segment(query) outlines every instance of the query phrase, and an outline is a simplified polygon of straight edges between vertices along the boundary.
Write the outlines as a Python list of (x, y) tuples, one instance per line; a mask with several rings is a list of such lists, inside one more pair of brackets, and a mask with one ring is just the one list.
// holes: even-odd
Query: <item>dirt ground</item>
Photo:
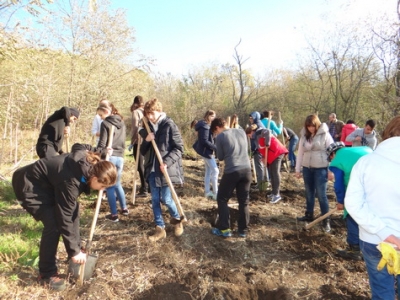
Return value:
[[(265, 193), (252, 192), (250, 207), (251, 220), (250, 231), (246, 238), (239, 238), (236, 233), (230, 238), (223, 238), (212, 235), (211, 231), (217, 212), (216, 201), (205, 199), (203, 185), (203, 162), (186, 156), (184, 163), (186, 184), (176, 190), (188, 220), (184, 234), (178, 238), (173, 235), (173, 225), (167, 225), (167, 238), (157, 243), (151, 243), (148, 238), (154, 231), (150, 198), (137, 198), (134, 205), (131, 201), (132, 176), (134, 168), (132, 160), (126, 160), (124, 170), (123, 185), (126, 191), (130, 212), (129, 216), (121, 216), (119, 223), (112, 223), (104, 218), (108, 211), (108, 204), (103, 202), (93, 242), (92, 249), (99, 257), (93, 278), (80, 287), (72, 281), (64, 292), (49, 292), (35, 284), (36, 271), (32, 269), (19, 269), (19, 283), (8, 288), (13, 299), (160, 299), (167, 300), (218, 299), (370, 299), (369, 286), (364, 262), (347, 261), (336, 256), (336, 249), (346, 247), (346, 228), (339, 212), (332, 215), (332, 233), (324, 233), (319, 223), (306, 232), (303, 222), (297, 222), (295, 217), (303, 215), (305, 203), (303, 184), (302, 180), (296, 180), (292, 174), (282, 171), (281, 200), (277, 205), (266, 202)], [(81, 234), (84, 239), (88, 237), (92, 218), (91, 214), (82, 217)], [(60, 273), (66, 273), (67, 266), (64, 245), (59, 243)], [(232, 230), (236, 230), (237, 202), (234, 197), (230, 202)], [(328, 193), (331, 208), (335, 207), (334, 191), (330, 182)], [(91, 200), (85, 199), (81, 201), (82, 205), (95, 209), (94, 195)], [(314, 214), (319, 215), (319, 207), (317, 203)], [(165, 221), (170, 220), (165, 210)], [(9, 299), (4, 294), (0, 299)]]

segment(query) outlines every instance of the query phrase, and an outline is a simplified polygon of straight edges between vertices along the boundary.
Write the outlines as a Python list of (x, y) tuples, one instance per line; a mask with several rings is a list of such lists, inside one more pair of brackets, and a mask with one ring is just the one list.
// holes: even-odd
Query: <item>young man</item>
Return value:
[[(166, 237), (165, 224), (162, 216), (161, 203), (167, 206), (171, 217), (174, 219), (172, 223), (177, 223), (175, 226), (175, 236), (181, 236), (183, 233), (183, 225), (175, 203), (171, 195), (171, 191), (165, 178), (163, 172), (167, 171), (172, 183), (182, 185), (184, 180), (182, 163), (183, 143), (181, 135), (177, 126), (162, 110), (162, 105), (157, 99), (153, 99), (145, 103), (144, 110), (144, 116), (148, 119), (151, 132), (144, 129), (139, 130), (139, 134), (143, 137), (143, 142), (140, 148), (141, 154), (146, 157), (145, 166), (145, 175), (150, 186), (152, 201), (152, 206), (156, 227), (154, 235), (150, 236), (150, 241), (157, 241)], [(163, 161), (161, 165), (158, 159), (155, 150), (152, 145), (154, 139)]]
[[(61, 109), (54, 112), (46, 121), (42, 126), (36, 146), (36, 151), (39, 158), (50, 157), (58, 155), (63, 153), (62, 147), (64, 138), (64, 135), (68, 135), (70, 132), (70, 124), (74, 123), (78, 119), (80, 114), (78, 110), (74, 108), (62, 107)], [(68, 151), (71, 149), (67, 149), (67, 153)]]
[[(335, 178), (334, 187), (337, 200), (337, 210), (344, 210), (344, 202), (346, 190), (350, 177), (351, 170), (359, 158), (372, 152), (370, 148), (365, 146), (361, 147), (345, 147), (344, 142), (334, 142), (327, 148), (328, 160), (330, 163), (329, 170), (334, 174)], [(338, 256), (348, 259), (357, 260), (361, 260), (362, 258), (359, 245), (359, 232), (358, 225), (345, 209), (343, 216), (346, 220), (347, 232), (347, 241), (348, 245), (347, 249), (337, 251)]]
[(229, 219), (229, 211), (228, 202), (235, 188), (239, 206), (238, 233), (240, 237), (246, 237), (250, 217), (248, 205), (249, 203), (249, 193), (252, 177), (250, 163), (248, 156), (248, 150), (246, 134), (243, 130), (234, 128), (229, 128), (224, 119), (220, 118), (216, 118), (211, 122), (210, 131), (218, 136), (216, 138), (217, 156), (219, 161), (224, 161), (224, 171), (219, 185), (217, 197), (219, 220), (216, 228), (212, 228), (212, 233), (219, 236), (228, 237), (232, 236)]
[(377, 143), (376, 133), (374, 129), (376, 125), (376, 123), (374, 120), (370, 119), (365, 124), (364, 128), (359, 128), (354, 130), (351, 134), (347, 136), (346, 141), (351, 142), (353, 147), (358, 146), (366, 146), (370, 147), (372, 150), (375, 150)]

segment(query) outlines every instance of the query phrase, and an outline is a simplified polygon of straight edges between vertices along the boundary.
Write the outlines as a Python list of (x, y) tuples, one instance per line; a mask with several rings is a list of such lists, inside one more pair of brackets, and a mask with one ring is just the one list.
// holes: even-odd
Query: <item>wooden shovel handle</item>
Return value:
[[(170, 188), (173, 199), (174, 200), (183, 221), (187, 222), (187, 219), (185, 215), (181, 206), (180, 202), (170, 178), (168, 172), (163, 168), (162, 172), (167, 181), (169, 188)], [(151, 140), (151, 142), (157, 157), (160, 164), (161, 165), (165, 164), (164, 163), (156, 143), (155, 140)], [(150, 133), (151, 131), (148, 124), (148, 119), (145, 117), (143, 117), (143, 123), (145, 127), (147, 132)]]
[[(90, 253), (90, 250), (93, 237), (98, 217), (100, 211), (101, 203), (103, 196), (103, 190), (99, 190), (98, 193), (98, 197), (97, 199), (95, 211), (92, 222), (88, 241), (86, 245), (86, 250), (85, 248), (87, 258)], [(80, 265), (79, 274), (78, 284), (83, 285), (84, 272), (85, 268), (85, 263), (84, 263)], [(112, 146), (113, 138), (115, 127), (111, 125), (111, 129), (110, 129), (108, 141), (107, 148), (111, 148)], [(106, 158), (107, 162), (109, 159), (109, 155), (107, 152)]]
[(305, 226), (305, 229), (309, 229), (321, 221), (327, 218), (337, 211), (336, 207), (335, 209), (330, 210), (329, 212), (319, 217), (313, 221), (309, 223)]
[(131, 201), (132, 199), (132, 204), (135, 204), (136, 193), (136, 189), (137, 185), (136, 183), (138, 168), (140, 151), (140, 147), (142, 139), (140, 135), (138, 137), (138, 141), (136, 154), (135, 159), (135, 166), (133, 176), (133, 183), (132, 194)]

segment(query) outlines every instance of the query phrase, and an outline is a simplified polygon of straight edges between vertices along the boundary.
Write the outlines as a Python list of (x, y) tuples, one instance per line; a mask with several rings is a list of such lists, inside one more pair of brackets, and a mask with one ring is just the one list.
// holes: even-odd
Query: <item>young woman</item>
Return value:
[(68, 255), (74, 263), (84, 263), (87, 255), (81, 251), (79, 228), (79, 205), (77, 201), (78, 196), (84, 192), (88, 194), (91, 189), (100, 190), (115, 184), (117, 173), (115, 166), (107, 161), (101, 161), (99, 155), (88, 151), (93, 150), (90, 145), (74, 144), (70, 153), (52, 157), (48, 159), (41, 159), (30, 165), (21, 168), (14, 172), (12, 180), (13, 189), (22, 207), (38, 221), (42, 222), (44, 227), (42, 233), (39, 252), (39, 273), (38, 282), (43, 285), (48, 285), (50, 289), (59, 290), (64, 290), (66, 286), (64, 280), (59, 277), (56, 262), (57, 249), (60, 236), (62, 237)]
[[(62, 147), (64, 138), (64, 134), (65, 135), (70, 133), (70, 124), (74, 123), (78, 119), (80, 114), (78, 110), (74, 108), (62, 107), (61, 109), (54, 112), (46, 121), (42, 126), (36, 146), (36, 151), (39, 158), (50, 157), (58, 155), (63, 153)], [(71, 149), (67, 149), (67, 153), (68, 151)]]
[(97, 112), (103, 121), (101, 125), (99, 141), (95, 151), (99, 152), (104, 156), (106, 155), (109, 135), (112, 126), (115, 127), (112, 145), (113, 151), (110, 160), (116, 167), (118, 171), (118, 176), (116, 184), (106, 189), (108, 203), (112, 214), (106, 215), (107, 219), (113, 222), (119, 222), (116, 199), (118, 198), (120, 205), (122, 214), (127, 216), (129, 212), (127, 208), (125, 194), (121, 184), (121, 176), (123, 168), (126, 133), (125, 125), (123, 119), (114, 106), (111, 103), (110, 106), (98, 106)]
[[(218, 190), (218, 180), (219, 170), (215, 159), (214, 152), (216, 148), (214, 141), (213, 135), (210, 130), (210, 125), (213, 119), (214, 120), (216, 116), (215, 111), (209, 109), (205, 114), (203, 119), (196, 123), (195, 129), (198, 134), (198, 139), (195, 148), (196, 152), (201, 155), (204, 161), (205, 165), (205, 175), (204, 179), (205, 195), (206, 198), (211, 198), (215, 200), (217, 196)], [(211, 185), (213, 190), (211, 193)]]
[[(300, 170), (302, 167), (306, 196), (306, 209), (305, 216), (297, 219), (300, 221), (312, 222), (314, 214), (315, 194), (317, 195), (319, 202), (322, 216), (329, 211), (329, 205), (326, 193), (328, 177), (328, 163), (326, 150), (333, 141), (333, 139), (329, 132), (329, 129), (326, 123), (321, 123), (317, 115), (308, 115), (305, 121), (304, 127), (301, 132), (296, 165), (296, 171), (295, 176), (300, 179), (301, 175)], [(330, 221), (329, 218), (323, 221), (323, 231), (330, 232)]]
[[(149, 239), (154, 242), (166, 237), (165, 224), (162, 214), (161, 203), (167, 207), (170, 215), (177, 223), (174, 230), (175, 236), (181, 236), (183, 233), (183, 226), (175, 203), (172, 197), (168, 183), (162, 171), (167, 171), (172, 183), (182, 185), (184, 180), (182, 163), (183, 143), (178, 127), (162, 110), (162, 104), (156, 99), (147, 101), (144, 107), (144, 113), (148, 120), (151, 132), (147, 132), (144, 128), (139, 133), (143, 138), (143, 142), (140, 149), (142, 154), (146, 157), (145, 166), (145, 174), (150, 186), (152, 206), (156, 227), (154, 235), (150, 236)], [(163, 161), (162, 165), (158, 160), (154, 149), (152, 145), (154, 139)]]

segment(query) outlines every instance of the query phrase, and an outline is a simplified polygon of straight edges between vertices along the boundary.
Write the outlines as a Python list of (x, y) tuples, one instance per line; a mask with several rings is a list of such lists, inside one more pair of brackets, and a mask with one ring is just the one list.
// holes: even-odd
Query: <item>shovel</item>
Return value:
[(133, 181), (132, 198), (132, 204), (135, 204), (136, 193), (136, 189), (137, 185), (136, 183), (138, 168), (140, 151), (141, 139), (142, 139), (140, 135), (138, 135), (138, 142), (136, 155), (135, 160), (135, 166), (133, 176)]
[(330, 210), (329, 212), (319, 217), (313, 221), (307, 224), (305, 227), (306, 230), (310, 229), (312, 227), (323, 220), (327, 218), (337, 211), (336, 207), (335, 209)]
[[(166, 179), (171, 192), (171, 194), (181, 216), (181, 220), (175, 220), (173, 217), (171, 220), (171, 224), (175, 225), (181, 222), (187, 222), (187, 220), (186, 216), (185, 216), (178, 197), (176, 193), (173, 185), (167, 171), (163, 168), (163, 174)], [(151, 142), (157, 157), (160, 164), (161, 166), (163, 163), (163, 161), (157, 145), (154, 140), (151, 140)], [(147, 133), (150, 133), (151, 131), (149, 127), (147, 118), (143, 116), (143, 123), (146, 129)]]
[[(70, 259), (70, 268), (72, 271), (76, 269), (75, 265), (79, 265), (79, 273), (78, 284), (83, 285), (84, 280), (87, 280), (91, 278), (97, 261), (98, 257), (90, 254), (90, 250), (95, 229), (98, 217), (100, 211), (101, 203), (103, 196), (103, 190), (99, 190), (96, 205), (95, 211), (92, 222), (88, 241), (86, 245), (86, 249), (85, 249), (87, 256), (87, 262), (80, 265), (74, 263)], [(111, 148), (112, 144), (115, 127), (112, 125), (109, 134), (108, 143), (107, 148)], [(109, 160), (109, 155), (107, 152), (106, 160)], [(77, 273), (73, 272), (72, 275), (77, 275)]]

